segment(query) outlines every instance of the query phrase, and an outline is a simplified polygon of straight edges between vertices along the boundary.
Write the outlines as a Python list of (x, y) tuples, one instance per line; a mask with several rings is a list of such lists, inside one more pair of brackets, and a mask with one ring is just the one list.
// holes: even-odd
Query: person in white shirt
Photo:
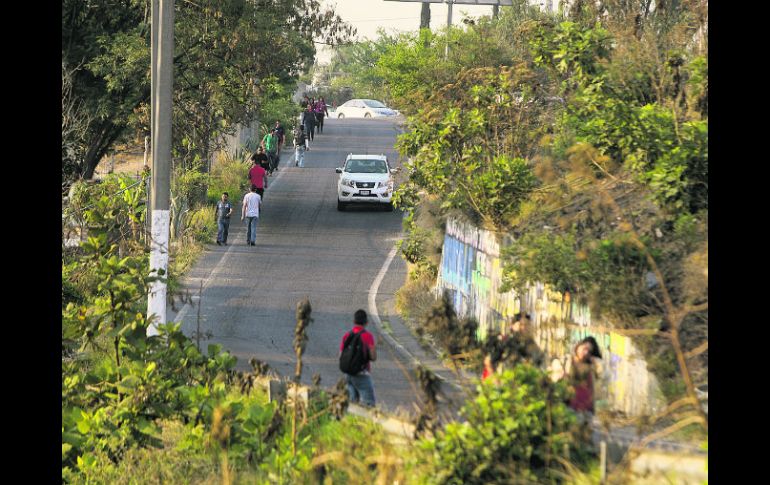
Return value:
[(256, 232), (257, 221), (259, 217), (260, 209), (262, 202), (260, 195), (256, 191), (256, 187), (252, 185), (250, 192), (246, 194), (243, 200), (241, 220), (247, 219), (247, 245), (255, 246)]

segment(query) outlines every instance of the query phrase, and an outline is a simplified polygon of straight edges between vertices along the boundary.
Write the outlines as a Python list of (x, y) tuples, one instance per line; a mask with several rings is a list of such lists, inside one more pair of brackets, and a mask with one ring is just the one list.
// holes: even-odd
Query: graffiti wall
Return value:
[(537, 283), (521, 295), (513, 291), (500, 293), (503, 269), (500, 254), (501, 247), (513, 244), (513, 240), (450, 218), (447, 223), (436, 292), (448, 291), (459, 315), (474, 316), (479, 322), (479, 338), (483, 339), (491, 329), (501, 330), (506, 321), (520, 311), (530, 312), (536, 340), (546, 354), (564, 361), (575, 343), (591, 334), (601, 346), (604, 379), (598, 389), (597, 407), (604, 406), (631, 416), (660, 412), (665, 405), (655, 377), (647, 371), (646, 362), (629, 337), (601, 330), (595, 327), (612, 328), (611, 322), (592, 320), (589, 307), (571, 299), (570, 294), (553, 291), (546, 285)]

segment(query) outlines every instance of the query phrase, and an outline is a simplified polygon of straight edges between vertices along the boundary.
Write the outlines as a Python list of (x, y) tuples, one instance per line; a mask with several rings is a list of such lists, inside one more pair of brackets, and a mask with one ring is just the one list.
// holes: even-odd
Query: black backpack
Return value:
[(363, 341), (361, 337), (362, 332), (356, 333), (351, 330), (344, 342), (342, 352), (339, 359), (339, 367), (342, 372), (349, 375), (355, 375), (361, 372), (365, 367), (368, 361)]

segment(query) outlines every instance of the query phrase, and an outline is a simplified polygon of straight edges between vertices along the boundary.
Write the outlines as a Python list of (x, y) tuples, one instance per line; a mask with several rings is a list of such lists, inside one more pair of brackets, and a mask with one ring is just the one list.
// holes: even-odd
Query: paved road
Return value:
[[(304, 168), (289, 167), (292, 157), (290, 147), (285, 147), (279, 170), (271, 179), (265, 194), (264, 211), (259, 222), (255, 248), (245, 244), (245, 225), (240, 222), (240, 207), (231, 224), (228, 247), (212, 245), (186, 278), (185, 285), (196, 296), (200, 283), (204, 283), (200, 319), (202, 332), (210, 331), (214, 337), (201, 343), (220, 343), (238, 358), (238, 369), (249, 369), (248, 360), (253, 356), (267, 362), (283, 376), (292, 375), (294, 368), (293, 337), (296, 303), (305, 296), (310, 297), (313, 321), (308, 331), (309, 340), (304, 358), (303, 383), (310, 384), (313, 373), (320, 373), (324, 387), (332, 387), (342, 375), (338, 369), (338, 347), (342, 334), (352, 326), (352, 315), (359, 307), (369, 311), (369, 292), (401, 233), (402, 213), (364, 207), (338, 212), (336, 208), (336, 167), (341, 166), (347, 153), (385, 153), (394, 167), (398, 156), (393, 146), (399, 129), (395, 122), (384, 120), (345, 120), (327, 119), (323, 135), (317, 135), (306, 155)], [(390, 411), (413, 410), (414, 392), (392, 348), (381, 344), (377, 362), (373, 364), (373, 376), (379, 406)], [(377, 305), (386, 300), (391, 305), (394, 291), (402, 284), (405, 272), (403, 260), (397, 254), (380, 284)], [(183, 331), (190, 336), (196, 329), (198, 304), (169, 310), (168, 321), (183, 321)], [(384, 344), (383, 337), (375, 332), (379, 343)]]

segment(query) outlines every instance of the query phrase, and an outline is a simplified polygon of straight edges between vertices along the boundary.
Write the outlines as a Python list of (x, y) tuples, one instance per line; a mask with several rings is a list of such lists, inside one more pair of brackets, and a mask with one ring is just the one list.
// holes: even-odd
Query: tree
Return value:
[[(283, 84), (291, 83), (314, 55), (313, 38), (320, 37), (328, 43), (337, 43), (348, 38), (354, 32), (331, 9), (322, 8), (319, 0), (283, 0), (279, 2), (224, 1), (204, 0), (199, 2), (177, 2), (175, 20), (174, 95), (174, 146), (176, 155), (189, 167), (196, 161), (207, 160), (220, 136), (238, 124), (253, 119), (265, 90), (261, 88), (265, 80), (272, 78)], [(84, 65), (84, 69), (74, 72), (72, 95), (93, 118), (83, 142), (83, 159), (62, 161), (75, 178), (90, 178), (100, 159), (122, 136), (149, 131), (150, 17), (150, 0), (66, 0), (63, 4), (62, 27), (63, 58), (67, 66)]]
[(429, 2), (422, 2), (421, 8), (420, 25), (420, 30), (425, 28), (430, 29), (430, 21), (431, 17), (430, 4)]
[[(149, 35), (149, 19), (148, 2), (141, 0), (62, 0), (62, 60), (67, 69), (71, 69), (71, 102), (80, 107), (81, 115), (90, 121), (80, 132), (77, 137), (68, 136), (71, 151), (62, 161), (63, 181), (68, 185), (74, 180), (81, 178), (90, 179), (98, 163), (124, 132), (132, 112), (143, 100), (149, 97), (149, 77), (104, 76), (92, 62), (103, 52), (107, 45), (116, 41)], [(125, 66), (115, 58), (113, 66), (115, 72), (123, 72), (136, 65)], [(149, 49), (146, 59), (149, 64)]]

